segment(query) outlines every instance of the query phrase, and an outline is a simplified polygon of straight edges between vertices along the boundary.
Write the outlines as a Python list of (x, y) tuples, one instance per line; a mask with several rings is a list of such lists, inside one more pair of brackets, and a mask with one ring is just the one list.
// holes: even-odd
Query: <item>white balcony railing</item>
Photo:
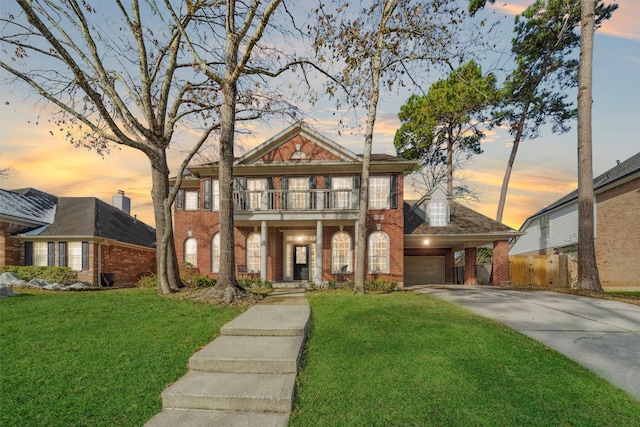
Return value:
[(234, 209), (237, 212), (248, 211), (257, 211), (280, 210), (290, 211), (303, 210), (354, 210), (358, 209), (358, 190), (342, 190), (320, 189), (318, 190), (275, 190), (253, 191), (235, 191), (233, 196), (234, 198)]

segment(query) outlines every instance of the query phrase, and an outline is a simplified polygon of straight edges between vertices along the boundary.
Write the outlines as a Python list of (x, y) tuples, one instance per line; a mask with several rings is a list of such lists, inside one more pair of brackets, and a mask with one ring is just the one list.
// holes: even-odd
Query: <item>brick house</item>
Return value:
[(0, 265), (22, 265), (65, 266), (77, 271), (78, 280), (95, 285), (128, 284), (135, 283), (141, 275), (155, 272), (155, 230), (128, 214), (129, 200), (121, 191), (114, 199), (114, 204), (123, 207), (124, 211), (93, 197), (58, 197), (32, 189), (26, 189), (10, 191), (0, 189)]
[[(333, 280), (352, 279), (355, 262), (356, 223), (358, 219), (358, 200), (362, 158), (301, 123), (296, 123), (234, 161), (234, 210), (236, 271), (240, 276), (247, 274), (275, 282), (292, 282), (307, 281), (319, 284)], [(383, 278), (403, 285), (452, 282), (454, 250), (466, 250), (475, 261), (475, 248), (480, 245), (496, 243), (499, 272), (494, 278), (494, 284), (508, 279), (508, 242), (517, 232), (451, 201), (440, 189), (415, 202), (409, 203), (404, 201), (404, 175), (415, 167), (415, 162), (383, 154), (374, 154), (371, 159), (369, 201), (367, 220), (367, 276)], [(189, 166), (174, 206), (174, 233), (178, 259), (194, 266), (203, 274), (216, 277), (220, 260), (218, 163)], [(467, 283), (475, 283), (475, 268), (470, 268)]]
[[(595, 246), (596, 256), (601, 282), (604, 287), (640, 287), (640, 265), (637, 261), (640, 256), (640, 189), (640, 153), (638, 153), (594, 179)], [(525, 234), (515, 240), (510, 250), (510, 255), (547, 255), (555, 253), (566, 254), (576, 254), (578, 239), (578, 216), (577, 189), (526, 219), (520, 230)]]

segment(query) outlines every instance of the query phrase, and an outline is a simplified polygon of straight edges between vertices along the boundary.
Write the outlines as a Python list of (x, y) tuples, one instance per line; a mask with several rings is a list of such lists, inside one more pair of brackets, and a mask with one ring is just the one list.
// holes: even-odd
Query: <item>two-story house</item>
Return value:
[[(353, 278), (362, 158), (301, 123), (296, 123), (234, 161), (234, 197), (235, 253), (238, 275), (249, 274), (275, 282), (309, 281), (319, 284), (333, 279), (346, 280)], [(400, 284), (437, 283), (451, 282), (453, 277), (453, 250), (484, 244), (502, 240), (504, 249), (514, 230), (493, 221), (500, 230), (463, 230), (467, 238), (458, 234), (454, 238), (441, 230), (460, 233), (460, 227), (452, 227), (451, 214), (463, 208), (446, 198), (427, 196), (418, 205), (425, 206), (429, 214), (420, 216), (419, 209), (404, 202), (404, 174), (416, 167), (415, 162), (383, 154), (374, 154), (371, 159), (367, 223), (367, 276), (383, 278)], [(218, 163), (189, 166), (175, 203), (174, 232), (179, 260), (197, 267), (201, 273), (216, 277), (220, 260)], [(436, 261), (426, 264), (436, 272), (425, 272), (423, 263), (415, 261), (417, 256), (424, 256)], [(407, 215), (412, 219), (411, 229), (407, 230), (405, 224)], [(439, 237), (433, 239), (433, 244), (426, 243), (435, 230)], [(434, 226), (423, 230), (419, 225), (430, 224)], [(420, 224), (414, 224), (418, 217)]]

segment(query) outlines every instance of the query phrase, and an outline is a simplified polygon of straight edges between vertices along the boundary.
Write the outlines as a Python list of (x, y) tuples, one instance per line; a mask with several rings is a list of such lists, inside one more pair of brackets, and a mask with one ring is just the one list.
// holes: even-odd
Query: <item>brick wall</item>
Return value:
[(601, 284), (606, 287), (617, 287), (640, 286), (640, 264), (638, 260), (640, 253), (640, 177), (598, 195), (596, 209), (597, 214), (595, 247)]
[(25, 228), (24, 226), (4, 222), (0, 222), (0, 265), (22, 265), (21, 256), (21, 247), (22, 245), (20, 241), (11, 237), (11, 233), (12, 233)]
[(509, 279), (509, 241), (493, 241), (493, 285), (501, 286), (508, 283)]
[[(156, 269), (156, 251), (125, 246), (115, 244), (102, 246), (102, 273), (114, 273), (115, 284), (135, 284), (141, 276), (155, 273)], [(92, 253), (96, 253), (97, 245), (90, 245), (94, 247)]]

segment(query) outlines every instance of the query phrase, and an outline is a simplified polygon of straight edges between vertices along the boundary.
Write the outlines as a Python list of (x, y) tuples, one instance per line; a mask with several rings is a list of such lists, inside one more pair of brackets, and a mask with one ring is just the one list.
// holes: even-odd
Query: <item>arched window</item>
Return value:
[(341, 231), (334, 234), (331, 240), (331, 249), (332, 273), (345, 273), (352, 272), (352, 248), (351, 237), (347, 232)]
[(246, 250), (247, 271), (252, 272), (260, 272), (261, 266), (261, 256), (260, 252), (261, 237), (259, 233), (252, 233), (247, 237)]
[(186, 240), (184, 246), (184, 262), (190, 264), (195, 267), (197, 267), (197, 242), (195, 238), (191, 237)]
[(219, 272), (220, 258), (220, 235), (221, 234), (217, 233), (213, 235), (211, 243), (211, 272), (215, 273)]
[(369, 239), (368, 255), (369, 261), (369, 273), (389, 273), (389, 258), (390, 248), (388, 235), (385, 232), (377, 231), (370, 234)]

